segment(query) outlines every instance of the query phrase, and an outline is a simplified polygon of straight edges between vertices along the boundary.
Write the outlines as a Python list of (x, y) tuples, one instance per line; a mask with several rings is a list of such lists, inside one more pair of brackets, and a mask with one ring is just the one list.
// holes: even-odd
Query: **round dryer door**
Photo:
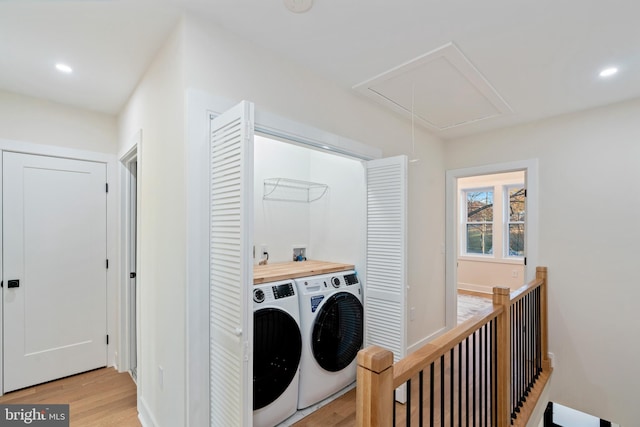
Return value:
[(295, 377), (300, 362), (302, 346), (299, 327), (295, 320), (285, 311), (273, 308), (267, 308), (254, 311), (254, 351), (253, 374), (253, 410), (260, 409), (274, 402), (287, 388)]
[(340, 371), (349, 365), (355, 358), (363, 343), (363, 308), (361, 302), (352, 293), (340, 292), (329, 297), (320, 309), (313, 327), (312, 338), (312, 349), (315, 359), (323, 369), (332, 372)]

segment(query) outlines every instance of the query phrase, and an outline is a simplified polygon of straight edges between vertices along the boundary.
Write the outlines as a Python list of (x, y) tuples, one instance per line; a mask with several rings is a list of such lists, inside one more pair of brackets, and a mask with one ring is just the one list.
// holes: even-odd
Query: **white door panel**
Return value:
[(244, 101), (211, 121), (210, 138), (210, 425), (252, 427), (253, 362), (250, 350), (253, 342), (253, 314), (250, 293), (253, 282), (252, 248), (253, 244), (253, 124), (254, 104)]
[(106, 332), (106, 164), (15, 153), (3, 153), (3, 160), (3, 281), (20, 280), (19, 287), (12, 288), (4, 287), (4, 388), (5, 392), (107, 365)]

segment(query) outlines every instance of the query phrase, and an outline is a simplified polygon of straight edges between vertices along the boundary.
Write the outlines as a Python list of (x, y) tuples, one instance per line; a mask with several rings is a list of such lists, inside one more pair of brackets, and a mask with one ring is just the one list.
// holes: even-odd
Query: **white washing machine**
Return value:
[(356, 361), (357, 352), (361, 349), (363, 341), (363, 319), (362, 288), (355, 271), (345, 271), (337, 273), (307, 277), (296, 280), (300, 305), (302, 340), (302, 355), (300, 373), (300, 384), (298, 400), (298, 409), (306, 408), (326, 398), (355, 381), (357, 368)]
[(300, 327), (299, 304), (296, 287), (293, 280), (256, 285), (253, 287), (254, 315), (253, 378), (253, 426), (258, 427), (273, 427), (296, 412), (299, 387), (299, 371), (302, 347)]

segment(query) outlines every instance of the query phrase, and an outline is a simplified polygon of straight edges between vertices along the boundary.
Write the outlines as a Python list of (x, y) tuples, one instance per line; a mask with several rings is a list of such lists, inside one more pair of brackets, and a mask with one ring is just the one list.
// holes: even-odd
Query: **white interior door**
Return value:
[(106, 322), (106, 164), (100, 163), (5, 152), (3, 156), (2, 207), (2, 224), (4, 232), (3, 257), (4, 392), (10, 391), (107, 365)]
[(250, 349), (253, 343), (253, 314), (250, 293), (253, 282), (252, 248), (253, 244), (253, 122), (254, 105), (245, 101), (211, 121), (210, 148), (211, 161), (210, 166), (210, 426), (252, 426), (253, 361)]
[(365, 346), (377, 345), (393, 352), (395, 362), (406, 356), (407, 336), (406, 296), (407, 292), (406, 269), (407, 249), (407, 161), (406, 155), (370, 161), (366, 162), (367, 195), (366, 283), (365, 298)]

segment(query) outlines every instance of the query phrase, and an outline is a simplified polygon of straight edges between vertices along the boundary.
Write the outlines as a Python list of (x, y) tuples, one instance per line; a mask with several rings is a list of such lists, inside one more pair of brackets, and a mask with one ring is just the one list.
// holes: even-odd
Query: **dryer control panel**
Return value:
[(284, 298), (288, 297), (295, 296), (295, 292), (294, 290), (293, 283), (286, 283), (281, 285), (273, 286), (272, 288), (274, 296), (275, 299)]

